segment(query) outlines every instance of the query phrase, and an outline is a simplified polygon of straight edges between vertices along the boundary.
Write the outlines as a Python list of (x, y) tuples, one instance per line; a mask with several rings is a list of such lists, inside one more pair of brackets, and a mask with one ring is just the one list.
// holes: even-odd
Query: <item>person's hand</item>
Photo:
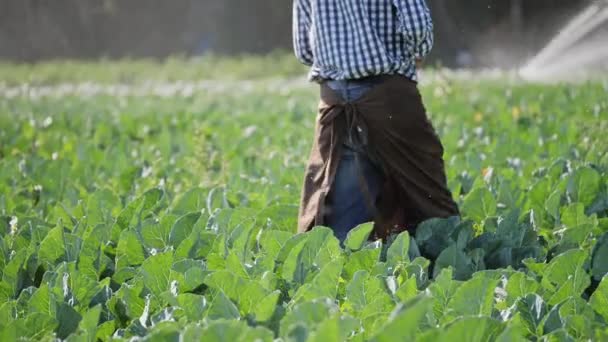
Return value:
[(415, 62), (417, 70), (418, 69), (422, 69), (424, 64), (424, 62), (422, 58), (416, 58)]

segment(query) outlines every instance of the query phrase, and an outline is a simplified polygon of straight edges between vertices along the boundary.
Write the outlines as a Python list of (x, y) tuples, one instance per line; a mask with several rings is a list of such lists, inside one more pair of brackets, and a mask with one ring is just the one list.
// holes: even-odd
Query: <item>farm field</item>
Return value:
[[(156, 66), (144, 63), (126, 80), (120, 78), (120, 70), (133, 68), (116, 64), (114, 73), (103, 74), (103, 65), (58, 63), (35, 68), (0, 65), (0, 289), (0, 340), (132, 341), (408, 341), (608, 341), (608, 173), (608, 81), (569, 85), (527, 84), (505, 79), (467, 80), (435, 72), (421, 87), (429, 114), (445, 146), (448, 181), (463, 214), (463, 221), (433, 220), (423, 223), (412, 237), (405, 232), (388, 243), (367, 240), (371, 225), (359, 226), (341, 247), (328, 228), (319, 227), (307, 234), (295, 235), (300, 187), (312, 137), (318, 89), (296, 78), (301, 68), (282, 61), (279, 74), (264, 78), (256, 70), (268, 69), (272, 62), (257, 60), (258, 68), (238, 68), (239, 62), (227, 63), (202, 85), (194, 86), (179, 81), (200, 81), (191, 64), (178, 60), (155, 75)], [(143, 87), (148, 76), (157, 87)]]

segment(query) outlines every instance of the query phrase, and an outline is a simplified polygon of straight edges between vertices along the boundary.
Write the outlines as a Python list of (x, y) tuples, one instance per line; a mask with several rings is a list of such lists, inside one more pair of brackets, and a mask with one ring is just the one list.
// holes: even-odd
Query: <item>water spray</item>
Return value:
[(554, 79), (580, 72), (585, 67), (608, 61), (608, 34), (601, 35), (597, 38), (587, 42), (584, 40), (608, 22), (608, 0), (600, 0), (591, 4), (575, 17), (534, 57), (523, 67), (519, 71), (519, 75), (526, 80), (540, 81)]

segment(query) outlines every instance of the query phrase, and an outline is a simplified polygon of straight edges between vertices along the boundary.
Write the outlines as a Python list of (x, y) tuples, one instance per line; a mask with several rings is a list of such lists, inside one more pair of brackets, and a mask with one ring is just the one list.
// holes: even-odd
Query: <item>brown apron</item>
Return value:
[(374, 238), (382, 238), (407, 230), (413, 231), (418, 224), (427, 219), (438, 217), (444, 218), (459, 215), (458, 208), (447, 186), (443, 157), (443, 147), (432, 125), (429, 121), (416, 83), (402, 76), (386, 75), (382, 81), (356, 101), (347, 103), (342, 100), (341, 96), (326, 85), (321, 84), (321, 99), (317, 119), (314, 142), (305, 175), (300, 207), (298, 231), (303, 232), (324, 224), (326, 196), (331, 189), (340, 158), (342, 143), (348, 128), (358, 127), (359, 134), (363, 135), (374, 158), (383, 170), (386, 181), (375, 204), (376, 210)]

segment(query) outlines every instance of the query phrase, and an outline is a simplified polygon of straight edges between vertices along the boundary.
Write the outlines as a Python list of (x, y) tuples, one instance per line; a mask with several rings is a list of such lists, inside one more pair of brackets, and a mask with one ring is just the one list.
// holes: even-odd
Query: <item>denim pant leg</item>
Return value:
[[(354, 150), (347, 145), (343, 145), (343, 150), (333, 185), (327, 199), (328, 212), (325, 218), (327, 225), (333, 229), (336, 236), (343, 243), (350, 230), (359, 225), (373, 220), (374, 210), (373, 206), (379, 194), (384, 178), (382, 173), (377, 166), (373, 164), (363, 152)], [(373, 86), (367, 85), (342, 83), (346, 86), (336, 89), (346, 101), (355, 101)], [(367, 194), (362, 187), (361, 180), (364, 180), (367, 186)]]
[[(379, 194), (380, 188), (382, 185), (383, 175), (366, 157), (358, 152), (345, 148), (342, 154), (332, 189), (328, 195), (329, 207), (329, 211), (326, 217), (327, 225), (333, 229), (336, 236), (342, 243), (345, 240), (350, 230), (359, 225), (373, 220), (374, 210), (375, 201)], [(365, 180), (368, 192), (366, 194), (362, 188), (361, 179)], [(359, 154), (358, 157), (360, 166), (358, 165), (355, 154)]]

